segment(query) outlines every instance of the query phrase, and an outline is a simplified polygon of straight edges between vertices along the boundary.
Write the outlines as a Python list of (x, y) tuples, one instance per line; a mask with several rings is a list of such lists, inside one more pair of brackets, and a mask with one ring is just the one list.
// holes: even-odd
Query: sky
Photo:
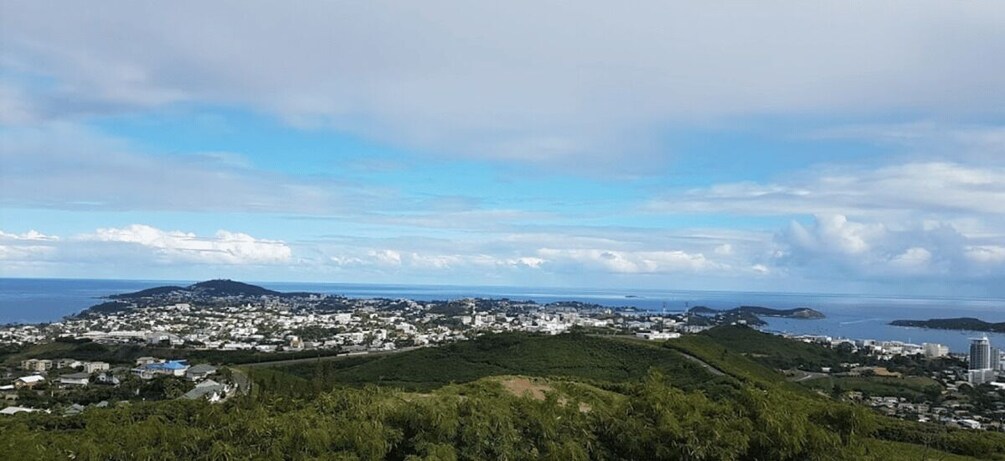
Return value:
[(635, 2), (555, 1), (461, 2), (310, 1), (292, 2), (1, 2), (0, 7), (0, 276), (193, 280), (212, 278), (269, 281), (812, 292), (932, 296), (1005, 297), (1005, 5), (1000, 1)]

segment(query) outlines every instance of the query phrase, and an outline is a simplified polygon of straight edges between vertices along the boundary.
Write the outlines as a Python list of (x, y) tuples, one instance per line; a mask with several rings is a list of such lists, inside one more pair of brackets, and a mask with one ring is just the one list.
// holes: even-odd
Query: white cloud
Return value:
[[(1005, 102), (1002, 80), (1005, 64), (993, 59), (1005, 47), (1005, 8), (996, 0), (967, 2), (966, 7), (935, 0), (912, 3), (910, 9), (897, 2), (767, 2), (687, 3), (647, 2), (613, 10), (607, 2), (555, 2), (521, 1), (492, 5), (442, 1), (402, 4), (398, 2), (322, 2), (275, 6), (240, 3), (173, 2), (170, 6), (130, 2), (111, 4), (99, 13), (81, 3), (18, 2), (5, 5), (0, 27), (3, 66), (13, 74), (39, 76), (50, 84), (21, 87), (17, 107), (7, 112), (12, 120), (64, 117), (147, 109), (177, 103), (236, 105), (272, 113), (301, 126), (327, 126), (389, 142), (458, 155), (540, 161), (562, 161), (568, 167), (646, 168), (644, 157), (657, 156), (661, 131), (668, 123), (765, 114), (849, 114), (918, 111), (933, 114), (1000, 114)], [(620, 161), (632, 153), (636, 161)]]
[(371, 255), (380, 265), (397, 266), (401, 266), (401, 256), (399, 252), (391, 250), (380, 250), (378, 251), (372, 251)]
[(21, 261), (36, 261), (47, 260), (56, 254), (55, 244), (59, 241), (58, 237), (44, 234), (35, 230), (31, 230), (20, 234), (14, 233), (8, 233), (0, 230), (0, 261), (5, 261), (5, 263)]
[(7, 240), (34, 241), (52, 241), (59, 240), (59, 237), (44, 234), (35, 230), (30, 230), (21, 234), (11, 233), (7, 233), (0, 230), (0, 241)]
[(275, 264), (288, 262), (292, 254), (291, 248), (282, 241), (258, 239), (246, 234), (220, 230), (212, 237), (206, 238), (190, 233), (175, 231), (165, 231), (149, 226), (136, 224), (123, 228), (109, 228), (99, 229), (94, 233), (78, 237), (79, 241), (125, 243), (137, 245), (150, 251), (159, 262), (170, 263), (220, 264), (229, 265), (254, 264)]
[(103, 267), (157, 264), (162, 265), (218, 265), (222, 266), (287, 264), (291, 262), (292, 248), (280, 240), (259, 239), (244, 233), (221, 230), (210, 236), (200, 236), (192, 232), (166, 231), (147, 225), (136, 224), (120, 228), (101, 228), (92, 233), (62, 238), (31, 231), (20, 234), (0, 232), (0, 259), (13, 264), (54, 264), (68, 267), (78, 265)]
[(684, 272), (698, 272), (720, 267), (719, 265), (709, 260), (702, 254), (691, 254), (681, 251), (637, 251), (633, 252), (596, 249), (560, 249), (542, 248), (537, 251), (537, 255), (545, 261), (541, 265), (547, 267), (553, 266), (560, 270), (572, 270), (597, 271), (613, 273), (642, 274)]
[(922, 247), (910, 247), (902, 253), (893, 257), (890, 261), (891, 266), (898, 268), (908, 273), (915, 272), (923, 272), (927, 270), (932, 258), (931, 252)]
[(659, 212), (682, 213), (727, 213), (745, 215), (826, 214), (856, 216), (901, 213), (941, 216), (952, 215), (1005, 215), (1005, 167), (978, 167), (949, 162), (928, 162), (895, 165), (867, 170), (856, 168), (833, 168), (787, 175), (803, 179), (765, 184), (747, 182), (720, 184), (658, 199), (648, 204), (648, 209)]
[(776, 238), (779, 248), (773, 261), (775, 265), (788, 268), (811, 278), (841, 280), (877, 281), (895, 279), (901, 282), (920, 281), (933, 277), (947, 282), (965, 282), (1005, 274), (1005, 247), (981, 244), (986, 238), (967, 236), (946, 223), (934, 227), (931, 223), (901, 223), (902, 229), (893, 230), (880, 223), (852, 221), (843, 216), (818, 216), (810, 227), (794, 223)]
[(1000, 265), (1005, 266), (1005, 246), (997, 245), (976, 245), (966, 247), (966, 257), (975, 263), (989, 265)]

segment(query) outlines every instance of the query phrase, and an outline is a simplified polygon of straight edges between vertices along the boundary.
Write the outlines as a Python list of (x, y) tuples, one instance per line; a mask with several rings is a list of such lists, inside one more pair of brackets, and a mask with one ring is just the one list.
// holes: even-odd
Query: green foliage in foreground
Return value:
[(651, 367), (663, 371), (675, 386), (687, 389), (708, 385), (713, 377), (701, 366), (669, 349), (616, 341), (580, 334), (549, 336), (519, 334), (486, 335), (476, 339), (433, 348), (426, 348), (402, 354), (393, 354), (374, 357), (356, 357), (333, 361), (280, 367), (276, 369), (307, 380), (315, 380), (321, 375), (326, 382), (349, 385), (377, 384), (412, 390), (432, 390), (451, 383), (470, 382), (487, 376), (508, 375), (526, 375), (546, 377), (571, 377), (591, 382), (614, 383), (642, 379)]
[(623, 399), (587, 401), (588, 409), (556, 391), (542, 400), (513, 396), (495, 381), (481, 381), (461, 386), (449, 386), (431, 394), (419, 395), (376, 387), (344, 388), (318, 394), (315, 399), (247, 398), (214, 406), (198, 402), (175, 401), (90, 411), (70, 418), (33, 414), (0, 419), (0, 453), (16, 453), (20, 459), (122, 460), (127, 459), (358, 459), (362, 460), (539, 459), (583, 460), (590, 459), (725, 460), (761, 459), (782, 460), (907, 459), (890, 456), (892, 451), (868, 438), (876, 425), (873, 414), (849, 405), (818, 405), (803, 399), (791, 399), (785, 391), (743, 390), (733, 399), (714, 401), (699, 392), (686, 392), (669, 384), (663, 375), (654, 373), (627, 387)]
[[(19, 459), (298, 459), (390, 459), (394, 460), (509, 459), (836, 460), (1005, 459), (1005, 434), (955, 430), (886, 418), (860, 406), (836, 402), (787, 381), (780, 374), (705, 335), (689, 336), (660, 345), (579, 335), (544, 336), (507, 334), (446, 346), (384, 356), (321, 360), (309, 364), (248, 370), (256, 384), (253, 394), (218, 405), (184, 401), (129, 404), (68, 417), (35, 413), (0, 418), (0, 455), (12, 453)], [(542, 376), (534, 382), (543, 399), (514, 395), (511, 380), (491, 376), (516, 374)], [(680, 352), (703, 359), (728, 375), (715, 377)]]

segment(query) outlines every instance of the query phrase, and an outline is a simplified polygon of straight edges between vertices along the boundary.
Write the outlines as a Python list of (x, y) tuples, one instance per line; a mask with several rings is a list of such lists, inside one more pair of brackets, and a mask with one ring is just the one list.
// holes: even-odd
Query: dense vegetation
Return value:
[[(550, 337), (514, 334), (489, 336), (463, 343), (384, 356), (318, 360), (293, 366), (248, 368), (256, 384), (251, 395), (235, 398), (221, 405), (182, 401), (139, 403), (89, 410), (73, 417), (25, 413), (0, 419), (0, 453), (15, 453), (19, 459), (387, 459), (399, 460), (504, 459), (828, 460), (1005, 459), (1005, 438), (1000, 434), (953, 430), (886, 418), (860, 406), (838, 402), (786, 381), (783, 376), (758, 361), (765, 358), (737, 351), (738, 341), (757, 341), (745, 332), (712, 329), (708, 334), (688, 336), (662, 345), (621, 338), (601, 338), (581, 334)], [(682, 353), (703, 360), (726, 375), (718, 376)], [(760, 345), (762, 352), (776, 349), (774, 345)]]
[(787, 339), (779, 336), (763, 333), (754, 329), (741, 326), (724, 326), (705, 331), (695, 336), (686, 336), (671, 342), (671, 346), (677, 344), (685, 348), (689, 345), (696, 347), (701, 343), (708, 347), (718, 346), (728, 352), (745, 356), (771, 369), (786, 369), (799, 368), (809, 370), (817, 370), (823, 367), (838, 368), (841, 363), (860, 360), (860, 357), (838, 350)]
[(792, 460), (827, 459), (897, 459), (883, 442), (868, 438), (876, 426), (867, 411), (846, 405), (818, 403), (752, 387), (737, 390), (732, 399), (711, 400), (699, 391), (685, 392), (669, 384), (663, 375), (654, 372), (627, 388), (620, 398), (605, 400), (582, 394), (549, 393), (543, 400), (514, 395), (496, 381), (481, 381), (419, 395), (381, 388), (344, 388), (320, 393), (311, 399), (294, 399), (264, 393), (218, 406), (176, 401), (154, 404), (138, 404), (88, 412), (78, 416), (21, 415), (0, 421), (0, 452), (18, 454), (21, 459), (255, 459), (652, 459), (711, 460), (750, 459)]
[[(413, 390), (430, 390), (452, 383), (470, 382), (483, 377), (514, 374), (547, 377), (569, 377), (595, 383), (611, 383), (642, 379), (651, 367), (663, 371), (678, 388), (693, 388), (700, 384), (706, 385), (712, 377), (704, 368), (669, 349), (640, 344), (621, 342), (579, 334), (544, 336), (521, 334), (510, 334), (485, 337), (435, 348), (426, 348), (404, 354), (396, 354), (374, 357), (362, 356), (322, 363), (338, 383), (351, 385), (378, 384)], [(278, 368), (284, 372), (304, 378), (313, 378), (322, 372), (315, 363)]]
[(126, 294), (112, 295), (111, 299), (136, 299), (177, 294), (182, 295), (196, 295), (208, 297), (247, 296), (255, 297), (269, 295), (281, 295), (281, 293), (258, 286), (230, 280), (220, 279), (201, 282), (186, 287), (170, 286), (157, 287)]
[(916, 403), (937, 400), (943, 388), (936, 382), (930, 378), (913, 376), (909, 377), (889, 377), (873, 376), (869, 377), (853, 376), (846, 377), (828, 377), (808, 380), (803, 384), (814, 389), (819, 389), (829, 394), (838, 395), (845, 391), (857, 391), (862, 393), (865, 398), (872, 396), (889, 396), (903, 398)]
[(950, 318), (946, 319), (912, 320), (894, 320), (890, 325), (952, 330), (982, 331), (989, 332), (1005, 333), (1005, 322), (993, 323), (974, 318)]

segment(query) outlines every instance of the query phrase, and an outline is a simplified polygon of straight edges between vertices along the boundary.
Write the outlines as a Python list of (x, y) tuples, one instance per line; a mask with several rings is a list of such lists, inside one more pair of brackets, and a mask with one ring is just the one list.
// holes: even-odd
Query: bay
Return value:
[[(915, 343), (932, 342), (948, 345), (953, 352), (968, 352), (969, 339), (983, 333), (888, 326), (891, 320), (960, 317), (974, 317), (993, 322), (1005, 322), (1005, 300), (985, 298), (923, 298), (856, 295), (672, 290), (635, 290), (588, 288), (534, 288), (522, 287), (322, 283), (248, 282), (278, 291), (300, 291), (335, 294), (360, 298), (405, 298), (423, 301), (472, 297), (532, 300), (541, 303), (561, 301), (578, 301), (614, 307), (632, 306), (649, 311), (681, 312), (690, 307), (702, 305), (717, 309), (727, 309), (746, 304), (777, 308), (809, 307), (823, 312), (828, 318), (816, 320), (765, 318), (767, 330), (800, 334), (810, 334), (859, 339), (895, 340)], [(195, 281), (49, 279), (0, 278), (0, 323), (34, 323), (56, 321), (102, 301), (100, 297), (166, 285), (189, 285)], [(993, 344), (1005, 346), (1005, 334), (987, 334)]]

